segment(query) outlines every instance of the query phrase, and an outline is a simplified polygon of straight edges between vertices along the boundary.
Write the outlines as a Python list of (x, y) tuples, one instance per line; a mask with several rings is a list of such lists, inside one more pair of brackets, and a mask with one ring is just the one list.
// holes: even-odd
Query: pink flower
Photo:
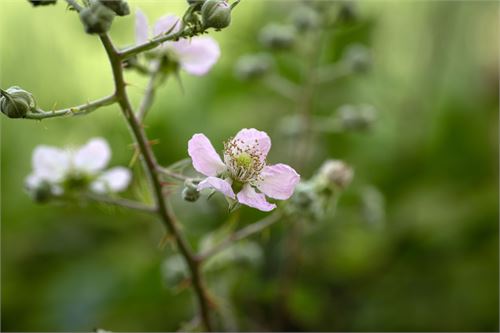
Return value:
[(242, 129), (235, 137), (230, 139), (224, 144), (223, 161), (216, 152), (208, 138), (202, 134), (196, 134), (188, 141), (188, 152), (192, 160), (194, 169), (208, 177), (198, 184), (198, 191), (209, 188), (219, 191), (227, 197), (246, 205), (264, 211), (271, 211), (277, 206), (268, 202), (266, 196), (274, 199), (285, 200), (291, 197), (300, 177), (294, 169), (284, 164), (266, 165), (266, 158), (271, 146), (271, 141), (267, 133), (254, 129)]
[[(205, 75), (213, 66), (218, 60), (220, 56), (220, 49), (218, 44), (213, 38), (205, 36), (206, 37), (194, 37), (190, 39), (181, 39), (177, 41), (168, 41), (163, 43), (159, 48), (160, 52), (165, 53), (170, 61), (178, 63), (184, 70), (190, 74), (200, 76)], [(181, 19), (173, 15), (164, 16), (157, 20), (153, 27), (151, 36), (147, 16), (139, 9), (136, 10), (136, 44), (142, 44), (148, 41), (150, 37), (155, 37), (164, 33), (173, 34), (179, 32), (181, 28)]]

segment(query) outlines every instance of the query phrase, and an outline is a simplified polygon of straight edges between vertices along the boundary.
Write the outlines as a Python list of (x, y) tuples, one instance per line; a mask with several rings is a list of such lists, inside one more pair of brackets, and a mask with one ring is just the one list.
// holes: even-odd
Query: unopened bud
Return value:
[(200, 193), (197, 188), (199, 181), (191, 179), (186, 179), (185, 183), (184, 184), (184, 188), (182, 192), (182, 195), (183, 199), (189, 202), (194, 202), (198, 200), (200, 196)]
[(308, 6), (301, 6), (292, 12), (291, 20), (295, 27), (300, 31), (307, 31), (312, 30), (318, 27), (320, 22), (320, 18), (318, 13), (312, 8)]
[(6, 115), (10, 118), (21, 118), (25, 117), (28, 112), (35, 109), (36, 103), (31, 93), (28, 92), (16, 86), (14, 86), (7, 89), (6, 91), (0, 90), (0, 111)]
[(130, 10), (129, 6), (127, 2), (123, 0), (99, 0), (101, 4), (102, 4), (112, 10), (116, 15), (121, 16), (125, 16), (130, 14)]
[(371, 66), (371, 55), (369, 49), (365, 46), (361, 44), (354, 44), (350, 45), (344, 53), (344, 60), (348, 67), (354, 72), (363, 73), (369, 70)]
[(39, 6), (53, 5), (57, 3), (57, 0), (28, 0), (34, 7)]
[(273, 65), (273, 60), (270, 55), (265, 53), (259, 54), (242, 56), (237, 62), (235, 68), (235, 75), (242, 80), (248, 80), (260, 78), (262, 77), (270, 71)]
[(343, 105), (338, 109), (337, 114), (341, 127), (346, 130), (365, 130), (370, 128), (370, 127), (375, 121), (377, 117), (377, 111), (373, 106), (369, 105), (362, 105), (358, 106), (350, 105)]
[(231, 19), (231, 6), (224, 0), (206, 0), (203, 4), (201, 11), (203, 24), (204, 28), (214, 28), (218, 30), (222, 29), (230, 25)]
[(111, 9), (97, 1), (92, 1), (90, 7), (84, 8), (80, 11), (79, 15), (82, 22), (84, 26), (86, 32), (90, 34), (99, 34), (106, 33), (111, 27), (112, 22), (114, 18), (115, 14)]
[(322, 166), (319, 171), (318, 176), (322, 181), (326, 181), (330, 184), (338, 187), (341, 189), (345, 189), (351, 182), (354, 176), (354, 172), (352, 168), (342, 161), (338, 160), (327, 160)]
[(288, 49), (294, 45), (295, 39), (295, 31), (292, 26), (275, 24), (271, 24), (264, 27), (260, 33), (259, 38), (260, 42), (266, 47), (277, 50)]

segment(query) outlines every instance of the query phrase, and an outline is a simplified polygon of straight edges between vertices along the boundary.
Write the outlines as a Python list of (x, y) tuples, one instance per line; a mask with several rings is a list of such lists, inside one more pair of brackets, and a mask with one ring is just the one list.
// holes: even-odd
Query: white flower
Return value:
[(51, 194), (57, 196), (62, 195), (66, 190), (78, 188), (88, 188), (95, 193), (117, 192), (125, 190), (129, 184), (131, 179), (131, 173), (127, 168), (121, 167), (116, 167), (108, 170), (104, 170), (108, 164), (111, 156), (111, 151), (107, 142), (101, 138), (95, 138), (90, 140), (87, 144), (77, 150), (67, 149), (62, 149), (55, 147), (41, 145), (35, 148), (32, 159), (32, 165), (33, 171), (26, 179), (26, 187), (31, 191), (35, 191), (43, 185), (49, 185)]

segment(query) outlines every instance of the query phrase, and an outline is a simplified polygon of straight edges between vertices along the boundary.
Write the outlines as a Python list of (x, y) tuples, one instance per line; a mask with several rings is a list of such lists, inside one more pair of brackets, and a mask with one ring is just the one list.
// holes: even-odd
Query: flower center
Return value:
[(230, 175), (233, 180), (242, 183), (253, 182), (259, 179), (260, 172), (265, 167), (265, 162), (259, 149), (258, 148), (258, 143), (256, 142), (252, 144), (245, 143), (240, 140), (231, 139), (224, 143), (224, 160)]

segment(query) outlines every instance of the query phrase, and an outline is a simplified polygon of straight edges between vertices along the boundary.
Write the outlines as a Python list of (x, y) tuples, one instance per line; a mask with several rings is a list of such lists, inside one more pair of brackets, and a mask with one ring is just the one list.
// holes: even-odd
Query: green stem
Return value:
[(29, 112), (23, 119), (30, 119), (41, 120), (49, 118), (68, 116), (84, 115), (92, 112), (101, 107), (113, 104), (117, 102), (117, 98), (114, 94), (106, 97), (84, 104), (77, 106), (63, 109), (51, 111), (45, 111), (41, 109), (36, 109), (36, 112)]
[(251, 224), (235, 232), (229, 236), (221, 242), (213, 247), (198, 255), (198, 256), (202, 262), (209, 258), (218, 253), (231, 246), (236, 242), (243, 239), (254, 235), (260, 232), (279, 221), (283, 215), (280, 211), (276, 211), (272, 214), (267, 216), (261, 220), (257, 222)]
[(156, 207), (147, 205), (143, 203), (130, 200), (122, 198), (115, 198), (107, 196), (94, 194), (89, 194), (85, 195), (88, 199), (99, 203), (104, 203), (110, 205), (126, 208), (152, 214), (156, 214), (157, 209)]
[(205, 286), (200, 269), (200, 261), (194, 256), (190, 246), (184, 236), (180, 231), (176, 223), (175, 217), (164, 196), (157, 162), (142, 126), (140, 122), (135, 115), (129, 100), (124, 79), (122, 65), (123, 53), (121, 54), (116, 50), (110, 38), (107, 34), (101, 34), (100, 38), (108, 56), (112, 70), (116, 89), (115, 94), (124, 116), (130, 128), (141, 154), (144, 164), (146, 173), (151, 183), (153, 190), (157, 209), (157, 213), (168, 230), (173, 236), (180, 252), (188, 265), (191, 275), (191, 279), (198, 302), (202, 320), (206, 330), (211, 331), (211, 324), (209, 314), (209, 303)]

